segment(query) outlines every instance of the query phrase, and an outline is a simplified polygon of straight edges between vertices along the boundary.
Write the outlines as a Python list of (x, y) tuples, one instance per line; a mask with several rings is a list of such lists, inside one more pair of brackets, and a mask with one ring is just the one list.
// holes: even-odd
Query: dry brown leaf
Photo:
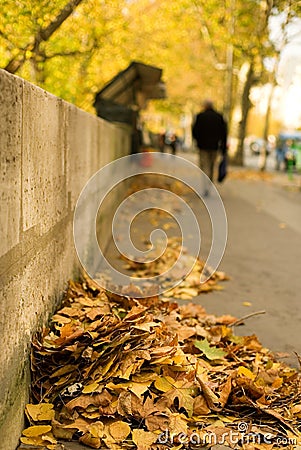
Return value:
[(95, 437), (90, 433), (85, 433), (84, 435), (79, 438), (79, 442), (92, 448), (99, 449), (101, 446), (101, 439), (97, 437)]
[(90, 423), (90, 422), (86, 420), (79, 417), (75, 421), (70, 424), (62, 426), (64, 427), (62, 428), (69, 430), (67, 429), (77, 430), (84, 433), (88, 431)]
[(172, 435), (175, 436), (179, 435), (181, 433), (187, 435), (188, 427), (187, 423), (187, 419), (182, 414), (174, 413), (170, 416), (169, 421), (169, 430)]
[(200, 384), (204, 397), (206, 400), (208, 407), (213, 411), (217, 411), (217, 412), (221, 411), (222, 408), (221, 408), (219, 399), (215, 394), (210, 387), (208, 382), (203, 380), (201, 376), (197, 375), (196, 374), (196, 378)]
[(100, 421), (96, 421), (89, 425), (88, 428), (89, 433), (95, 438), (102, 438), (104, 434), (104, 424)]
[(207, 403), (203, 395), (198, 395), (200, 396), (195, 397), (193, 403), (193, 416), (197, 416), (206, 415), (210, 413), (211, 411), (207, 404)]
[(56, 439), (63, 439), (69, 441), (71, 440), (73, 436), (76, 431), (76, 428), (72, 429), (68, 429), (67, 430), (66, 425), (61, 424), (58, 422), (54, 420), (52, 422), (52, 431)]
[(89, 405), (102, 406), (104, 407), (109, 405), (111, 402), (113, 398), (111, 394), (106, 390), (104, 390), (101, 394), (91, 395), (81, 395), (67, 403), (66, 406), (69, 410), (71, 410), (77, 407), (79, 407), (83, 409), (86, 409)]
[(120, 442), (124, 441), (129, 435), (131, 433), (131, 429), (129, 425), (125, 422), (121, 421), (117, 421), (109, 425), (109, 430), (110, 434), (114, 439), (115, 441)]
[(156, 434), (151, 432), (147, 432), (141, 429), (136, 429), (132, 430), (132, 439), (136, 446), (137, 446), (137, 450), (149, 450), (150, 446), (154, 443), (155, 443), (157, 439), (157, 435)]
[(130, 392), (126, 391), (125, 392), (121, 392), (118, 398), (117, 410), (119, 415), (124, 416), (132, 415), (132, 395)]
[(169, 416), (166, 414), (167, 413), (163, 414), (159, 412), (155, 412), (155, 413), (148, 415), (145, 419), (145, 424), (148, 430), (149, 431), (154, 432), (158, 430), (165, 431), (169, 426)]
[(219, 394), (219, 401), (223, 409), (227, 402), (232, 389), (232, 376), (229, 376), (227, 380), (223, 386)]
[[(125, 296), (106, 293), (86, 279), (84, 283), (70, 283), (62, 309), (72, 320), (60, 328), (59, 321), (65, 315), (57, 311), (58, 321), (42, 334), (37, 335), (33, 343), (32, 362), (32, 394), (37, 403), (25, 411), (32, 422), (41, 422), (50, 427), (56, 438), (68, 440), (78, 438), (82, 433), (81, 442), (93, 448), (106, 444), (111, 450), (120, 450), (122, 446), (130, 448), (131, 430), (140, 447), (149, 450), (164, 450), (152, 440), (168, 429), (170, 433), (189, 432), (196, 427), (199, 432), (209, 426), (217, 433), (235, 431), (246, 413), (252, 419), (254, 428), (272, 430), (275, 436), (281, 432), (285, 437), (296, 436), (301, 426), (301, 411), (297, 408), (301, 402), (301, 377), (296, 370), (276, 361), (258, 341), (257, 336), (237, 337), (227, 325), (233, 323), (233, 317), (208, 315), (200, 305), (178, 305), (155, 296), (150, 302)], [(222, 350), (223, 359), (214, 359), (209, 363), (194, 347), (195, 336), (201, 336), (207, 342), (209, 351)], [(54, 439), (50, 431), (45, 434), (22, 437), (31, 445), (45, 444), (49, 447), (54, 446)], [(196, 272), (183, 283), (182, 289), (197, 289), (200, 275)], [(207, 285), (212, 287), (218, 278), (217, 274)], [(49, 419), (55, 409), (57, 420)], [(182, 450), (183, 446), (174, 443), (174, 447)], [(141, 429), (136, 431), (137, 423)]]

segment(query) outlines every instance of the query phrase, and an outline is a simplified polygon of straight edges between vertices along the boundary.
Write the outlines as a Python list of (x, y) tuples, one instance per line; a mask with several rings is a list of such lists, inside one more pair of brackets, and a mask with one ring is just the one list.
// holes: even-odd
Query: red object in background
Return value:
[(144, 150), (142, 154), (141, 155), (140, 165), (143, 167), (150, 167), (152, 164), (153, 160), (152, 153), (148, 150)]

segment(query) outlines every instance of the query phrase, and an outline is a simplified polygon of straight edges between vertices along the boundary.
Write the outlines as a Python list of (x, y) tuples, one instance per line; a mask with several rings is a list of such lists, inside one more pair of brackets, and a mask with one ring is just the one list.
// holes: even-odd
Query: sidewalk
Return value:
[[(239, 316), (243, 316), (254, 311), (265, 310), (267, 314), (249, 319), (244, 327), (236, 330), (238, 334), (255, 333), (264, 345), (276, 352), (287, 352), (291, 355), (286, 361), (298, 368), (298, 362), (292, 352), (301, 352), (300, 324), (301, 316), (301, 305), (299, 299), (301, 287), (300, 271), (301, 205), (301, 192), (288, 182), (286, 174), (275, 174), (269, 181), (229, 179), (220, 189), (227, 213), (229, 228), (228, 243), (221, 267), (232, 277), (224, 292), (218, 292), (205, 299), (200, 299), (203, 305), (214, 313), (220, 311)], [(249, 307), (243, 306), (243, 302), (252, 303)]]
[[(291, 183), (285, 173), (259, 174), (254, 170), (230, 168), (229, 176), (223, 184), (217, 186), (225, 206), (228, 223), (228, 240), (224, 256), (219, 268), (232, 278), (229, 282), (223, 283), (223, 290), (200, 295), (191, 300), (204, 306), (209, 314), (230, 314), (240, 318), (258, 311), (264, 310), (266, 314), (252, 317), (245, 321), (245, 325), (237, 327), (235, 333), (243, 335), (255, 333), (263, 344), (275, 352), (287, 353), (285, 361), (298, 368), (298, 361), (293, 352), (301, 353), (301, 339), (299, 331), (301, 318), (301, 305), (299, 299), (301, 288), (300, 266), (301, 202), (301, 193), (298, 188), (300, 179), (297, 175)], [(205, 259), (211, 246), (211, 225), (205, 210), (195, 196), (190, 195), (186, 199), (198, 218), (202, 232), (201, 258)], [(149, 238), (152, 226), (146, 218), (140, 217), (134, 228), (134, 241), (141, 243)], [(111, 244), (107, 252), (117, 266), (123, 265)], [(181, 156), (197, 163), (197, 154), (182, 153)]]
[[(255, 432), (256, 428), (256, 414), (270, 412), (268, 433), (271, 431), (271, 420), (280, 420), (279, 426), (284, 429), (283, 424), (286, 424), (277, 409), (266, 409), (266, 403), (246, 403), (244, 399), (251, 382), (262, 369), (264, 374), (269, 370), (268, 363), (275, 361), (270, 354), (267, 359), (267, 352), (259, 348), (255, 338), (249, 340), (255, 343), (248, 347), (248, 338), (232, 341), (223, 347), (236, 356), (234, 348), (242, 348), (236, 360), (228, 364), (224, 360), (223, 366), (218, 360), (223, 357), (221, 348), (214, 345), (217, 331), (221, 343), (227, 322), (230, 324), (237, 321), (227, 315), (245, 318), (245, 326), (232, 325), (235, 335), (256, 335), (262, 343), (274, 352), (279, 352), (279, 360), (285, 356), (282, 353), (289, 353), (286, 362), (298, 368), (298, 361), (293, 352), (300, 352), (299, 322), (301, 318), (301, 308), (297, 296), (300, 290), (300, 277), (299, 276), (300, 249), (299, 248), (301, 230), (299, 228), (301, 218), (300, 191), (287, 190), (277, 178), (277, 182), (259, 180), (254, 176), (248, 179), (246, 171), (239, 177), (236, 169), (233, 170), (224, 184), (218, 186), (228, 217), (228, 239), (225, 252), (219, 268), (230, 276), (231, 280), (220, 283), (222, 277), (217, 281), (225, 289), (202, 293), (191, 300), (175, 299), (181, 306), (191, 302), (204, 306), (209, 314), (223, 316), (214, 322), (214, 316), (207, 316), (203, 323), (204, 328), (194, 329), (192, 334), (192, 327), (197, 326), (193, 311), (203, 309), (195, 306), (183, 308), (183, 315), (176, 316), (180, 319), (169, 323), (164, 314), (153, 316), (150, 310), (131, 305), (129, 317), (123, 315), (128, 310), (124, 303), (114, 303), (114, 297), (85, 297), (78, 286), (71, 290), (69, 299), (63, 310), (57, 312), (55, 321), (64, 324), (57, 347), (55, 334), (46, 339), (46, 348), (38, 346), (33, 361), (39, 361), (43, 354), (44, 368), (59, 392), (64, 379), (53, 382), (64, 374), (64, 367), (61, 363), (66, 359), (65, 351), (73, 352), (76, 363), (69, 365), (67, 378), (79, 372), (84, 375), (84, 385), (71, 384), (80, 390), (71, 401), (72, 394), (61, 392), (64, 403), (57, 405), (61, 418), (73, 422), (64, 427), (63, 424), (56, 423), (56, 426), (78, 429), (86, 437), (92, 419), (97, 421), (108, 415), (108, 423), (104, 420), (105, 426), (110, 427), (110, 417), (117, 417), (116, 427), (127, 427), (126, 436), (138, 430), (144, 437), (152, 433), (151, 422), (147, 426), (147, 431), (135, 425), (130, 432), (128, 424), (119, 420), (131, 417), (132, 401), (141, 402), (141, 415), (135, 416), (135, 420), (139, 417), (139, 424), (154, 412), (154, 430), (163, 430), (163, 425), (167, 431), (166, 416), (163, 413), (160, 416), (159, 401), (169, 398), (174, 389), (183, 390), (180, 403), (180, 393), (176, 392), (177, 404), (172, 397), (171, 406), (163, 401), (162, 408), (177, 408), (168, 410), (175, 422), (167, 422), (171, 435), (175, 429), (175, 435), (182, 431), (180, 405), (188, 413), (190, 400), (195, 401), (193, 394), (188, 392), (186, 376), (178, 378), (184, 371), (178, 368), (192, 366), (192, 360), (169, 360), (173, 348), (169, 345), (178, 346), (178, 340), (183, 343), (185, 341), (189, 352), (189, 336), (206, 336), (209, 332), (211, 347), (205, 347), (206, 338), (198, 341), (198, 345), (194, 344), (209, 360), (216, 360), (212, 365), (202, 358), (203, 364), (200, 373), (213, 369), (210, 380), (201, 377), (193, 368), (192, 373), (200, 383), (202, 402), (206, 399), (206, 409), (204, 413), (204, 406), (193, 403), (197, 416), (208, 418), (208, 421), (204, 420), (209, 431), (212, 422), (212, 435), (215, 437), (229, 435), (228, 422), (234, 420), (243, 436), (247, 428), (239, 428), (252, 423), (252, 414), (257, 413), (253, 416)], [(168, 210), (180, 217), (183, 206), (167, 197), (157, 197), (157, 192), (147, 191), (145, 196), (140, 198), (140, 205), (136, 196), (127, 212), (143, 210), (144, 207), (153, 203), (146, 201), (147, 196), (156, 202), (159, 199), (161, 202), (149, 215), (140, 214), (132, 222), (132, 242), (140, 249), (145, 251), (149, 245), (151, 233), (155, 228), (164, 230), (170, 239), (169, 246), (172, 249), (174, 238), (179, 235), (179, 228), (173, 224), (172, 218), (163, 211)], [(201, 231), (201, 259), (205, 260), (211, 246), (211, 223), (205, 206), (195, 194), (174, 180), (168, 183), (156, 176), (147, 180), (168, 191), (168, 186), (191, 208), (196, 217)], [(248, 408), (245, 421), (233, 416), (233, 410), (221, 409), (225, 406), (232, 390), (237, 401), (235, 390), (238, 382), (242, 382), (243, 394), (241, 406), (256, 407), (251, 415)], [(98, 439), (98, 442), (83, 440), (82, 445), (76, 442), (66, 442), (48, 447), (65, 450), (100, 448), (100, 436), (110, 448), (110, 443), (107, 442), (107, 432), (96, 428), (91, 436)], [(143, 348), (152, 338), (155, 341), (154, 352), (140, 357), (147, 366), (149, 360), (152, 372), (144, 372), (146, 379), (139, 379), (139, 368), (142, 366), (135, 366), (135, 353), (141, 342)], [(116, 242), (126, 240), (127, 224), (134, 217), (124, 211), (119, 220), (120, 227), (115, 234)], [(106, 255), (110, 262), (124, 271), (124, 259), (121, 260), (112, 240)], [(112, 448), (134, 448), (133, 441), (138, 448), (145, 450), (148, 445), (132, 435), (132, 443), (116, 444)], [(275, 398), (278, 408), (280, 399), (286, 412), (287, 408), (287, 389), (283, 398), (280, 398), (277, 390), (284, 383), (290, 383), (282, 378), (280, 384), (269, 388), (277, 391)], [(68, 321), (69, 316), (83, 318), (86, 315), (90, 320), (82, 319), (85, 327), (73, 328)], [(167, 333), (168, 340), (164, 340), (165, 333), (169, 326), (176, 326), (179, 331), (176, 341), (169, 341), (171, 335)], [(41, 367), (34, 389), (39, 393), (46, 387), (39, 383), (43, 377)], [(144, 177), (126, 196), (128, 198), (135, 189), (147, 187)], [(207, 449), (222, 450), (230, 447), (208, 443)], [(145, 389), (139, 383), (147, 382), (147, 389), (152, 389), (150, 396), (144, 397)], [(139, 385), (139, 391), (128, 392), (132, 385), (127, 385), (132, 382)], [(105, 310), (109, 318), (102, 326), (100, 318)], [(111, 393), (109, 403), (107, 397), (100, 401), (100, 396), (106, 393), (108, 387)], [(79, 406), (81, 419), (77, 415), (72, 416), (70, 411)], [(18, 449), (37, 449), (42, 447), (22, 445)], [(213, 196), (206, 200), (208, 206), (216, 201)], [(188, 434), (188, 419), (184, 415), (185, 429)], [(220, 387), (218, 398), (211, 389)], [(147, 410), (150, 397), (154, 409)], [(170, 302), (170, 312), (175, 311), (176, 306)], [(60, 368), (52, 367), (53, 357)], [(101, 308), (95, 308), (94, 300), (102, 305)], [(158, 334), (152, 328), (162, 326)], [(254, 313), (265, 310), (265, 314), (255, 315)], [(118, 351), (110, 353), (115, 345)], [(135, 269), (130, 272), (133, 278), (135, 274)], [(180, 328), (184, 327), (181, 338)], [(47, 356), (50, 366), (45, 363)], [(131, 374), (136, 374), (138, 378), (131, 377)], [(232, 387), (232, 377), (236, 377)], [(121, 366), (125, 361), (129, 365)], [(218, 422), (222, 419), (222, 428)], [(163, 443), (158, 448), (165, 448)], [(234, 402), (235, 408), (240, 405)], [(180, 173), (183, 166), (178, 167)], [(91, 353), (93, 348), (97, 354)], [(288, 425), (292, 419), (288, 417)], [(118, 373), (123, 375), (118, 379)], [(202, 427), (202, 422), (196, 425)], [(88, 340), (86, 333), (90, 333)], [(257, 352), (262, 350), (261, 356)], [(92, 397), (96, 403), (90, 401)], [(92, 405), (91, 411), (87, 409)], [(293, 407), (298, 408), (299, 403)], [(197, 236), (192, 236), (197, 241)]]

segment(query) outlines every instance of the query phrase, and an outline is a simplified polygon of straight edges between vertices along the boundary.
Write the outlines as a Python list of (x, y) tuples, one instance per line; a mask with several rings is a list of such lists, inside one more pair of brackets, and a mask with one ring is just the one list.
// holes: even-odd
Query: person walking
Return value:
[[(200, 162), (200, 167), (213, 183), (214, 171), (219, 150), (223, 155), (226, 153), (227, 143), (227, 125), (222, 115), (214, 109), (213, 101), (209, 100), (205, 100), (203, 104), (203, 111), (198, 114), (192, 128), (192, 133), (193, 137), (196, 141), (199, 150)], [(204, 192), (204, 196), (209, 196), (210, 184), (208, 180), (206, 182)]]

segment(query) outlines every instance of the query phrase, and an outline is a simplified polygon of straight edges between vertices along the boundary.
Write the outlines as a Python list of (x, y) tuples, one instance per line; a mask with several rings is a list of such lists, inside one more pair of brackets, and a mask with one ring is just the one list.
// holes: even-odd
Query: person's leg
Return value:
[[(210, 179), (210, 152), (205, 150), (199, 150), (199, 162), (200, 168)], [(204, 192), (204, 196), (208, 196), (209, 192), (210, 183), (208, 179), (204, 177), (204, 187), (203, 185)]]
[(214, 181), (214, 176), (216, 161), (217, 161), (218, 151), (216, 150), (210, 150), (212, 151), (208, 152), (209, 164), (209, 177), (212, 182)]

